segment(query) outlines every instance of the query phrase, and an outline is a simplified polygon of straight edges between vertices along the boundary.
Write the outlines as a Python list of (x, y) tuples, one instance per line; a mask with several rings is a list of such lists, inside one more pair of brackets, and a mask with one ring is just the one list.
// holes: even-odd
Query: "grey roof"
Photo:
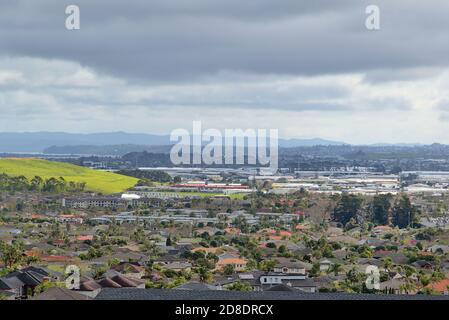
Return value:
[(449, 300), (449, 296), (439, 295), (392, 295), (370, 294), (325, 293), (304, 293), (299, 291), (291, 292), (282, 291), (240, 292), (236, 291), (214, 290), (199, 291), (181, 290), (149, 289), (134, 289), (123, 288), (117, 289), (109, 288), (105, 288), (94, 298), (97, 300)]
[(276, 267), (280, 267), (297, 268), (305, 268), (306, 266), (303, 262), (293, 258), (287, 258), (279, 257), (281, 258), (276, 258)]
[(215, 287), (211, 285), (199, 282), (191, 281), (175, 288), (173, 289), (176, 290), (193, 290), (197, 291), (208, 290), (216, 290), (216, 287)]
[(81, 294), (74, 291), (69, 290), (65, 288), (57, 287), (53, 287), (42, 293), (31, 298), (31, 300), (90, 300), (91, 298)]
[(43, 282), (45, 277), (50, 275), (43, 269), (30, 266), (21, 270), (15, 271), (10, 273), (5, 276), (0, 278), (0, 289), (7, 290), (12, 289), (16, 289), (24, 286), (25, 285), (32, 286), (36, 286)]
[(267, 291), (280, 291), (293, 292), (295, 289), (287, 285), (283, 284), (279, 284), (274, 286), (273, 286), (266, 290)]
[(26, 284), (16, 277), (9, 278), (3, 277), (1, 278), (0, 279), (0, 290), (6, 290), (17, 289), (22, 287)]
[(291, 285), (291, 287), (305, 287), (303, 288), (310, 287), (316, 287), (316, 285), (313, 279), (309, 278), (305, 278), (307, 279), (293, 280), (282, 280), (283, 285), (284, 284)]

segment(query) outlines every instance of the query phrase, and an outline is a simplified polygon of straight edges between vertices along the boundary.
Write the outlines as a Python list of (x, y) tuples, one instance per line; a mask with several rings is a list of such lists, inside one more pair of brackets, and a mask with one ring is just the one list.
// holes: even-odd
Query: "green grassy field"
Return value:
[(67, 181), (80, 182), (86, 182), (86, 190), (109, 194), (122, 192), (136, 184), (138, 179), (109, 172), (99, 171), (66, 163), (49, 161), (38, 159), (29, 159), (9, 158), (7, 159), (0, 159), (0, 173), (4, 173), (17, 176), (22, 175), (31, 180), (34, 176), (39, 176), (45, 179), (53, 177), (57, 178), (62, 177)]

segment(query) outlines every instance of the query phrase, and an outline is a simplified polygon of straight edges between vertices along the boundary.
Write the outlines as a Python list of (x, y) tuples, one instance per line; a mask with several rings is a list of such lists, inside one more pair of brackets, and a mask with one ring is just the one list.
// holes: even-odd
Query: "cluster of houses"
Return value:
[[(388, 226), (356, 226), (345, 229), (335, 223), (312, 220), (310, 211), (278, 209), (285, 207), (294, 208), (296, 200), (268, 195), (268, 200), (258, 207), (257, 202), (241, 200), (236, 207), (230, 202), (224, 204), (208, 199), (193, 207), (195, 202), (176, 199), (146, 198), (129, 194), (123, 197), (88, 196), (63, 198), (60, 209), (54, 206), (62, 197), (49, 198), (26, 210), (18, 210), (17, 204), (6, 206), (0, 221), (0, 241), (8, 245), (20, 242), (21, 257), (13, 267), (5, 265), (5, 252), (0, 252), (0, 299), (96, 299), (104, 290), (125, 289), (130, 290), (153, 289), (212, 291), (292, 292), (299, 295), (329, 292), (363, 292), (368, 268), (376, 267), (380, 275), (376, 293), (413, 295), (419, 293), (448, 294), (449, 276), (449, 237), (444, 230), (434, 225), (417, 229), (399, 229)], [(77, 266), (80, 271), (79, 286), (67, 290), (66, 283), (68, 266)], [(172, 202), (180, 206), (171, 206)]]

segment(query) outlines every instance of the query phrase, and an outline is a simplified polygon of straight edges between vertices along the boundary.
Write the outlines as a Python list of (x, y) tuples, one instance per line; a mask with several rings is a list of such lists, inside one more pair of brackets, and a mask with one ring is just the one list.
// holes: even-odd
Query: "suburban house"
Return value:
[(273, 271), (277, 273), (290, 274), (306, 274), (306, 268), (304, 264), (303, 264), (299, 261), (293, 259), (283, 258), (277, 258), (277, 263), (273, 270)]
[(31, 300), (62, 300), (66, 301), (71, 300), (91, 300), (92, 298), (77, 292), (65, 288), (57, 287), (52, 287), (46, 291), (35, 296), (30, 299)]
[(430, 284), (425, 287), (431, 290), (440, 294), (449, 295), (449, 279), (443, 279), (443, 280), (436, 282)]
[(307, 292), (314, 293), (316, 290), (316, 286), (313, 280), (307, 277), (306, 274), (289, 274), (272, 272), (268, 272), (260, 276), (259, 280), (261, 291), (264, 291), (274, 286), (279, 285), (285, 285), (289, 287), (303, 292)]
[(446, 254), (449, 252), (449, 246), (447, 245), (434, 245), (428, 248), (427, 247), (427, 252), (435, 253)]
[(321, 260), (319, 264), (320, 264), (320, 271), (328, 271), (333, 263), (329, 260), (328, 259), (324, 259), (322, 260)]
[(407, 284), (410, 280), (402, 278), (394, 278), (387, 281), (381, 282), (380, 285), (380, 289), (383, 293), (388, 294), (415, 294), (417, 290), (415, 289), (414, 289), (410, 291), (405, 289)]
[(164, 264), (164, 268), (167, 269), (179, 272), (179, 271), (183, 271), (190, 272), (191, 270), (192, 265), (190, 262), (178, 261), (174, 261), (166, 264)]
[(235, 271), (240, 272), (246, 271), (245, 270), (247, 264), (247, 260), (240, 258), (239, 257), (232, 254), (223, 254), (219, 256), (219, 259), (215, 267), (216, 270), (221, 270), (227, 265), (231, 265), (233, 266)]
[(127, 277), (135, 279), (140, 279), (145, 276), (145, 268), (137, 263), (135, 262), (122, 262), (115, 266), (112, 266), (111, 269), (116, 271), (119, 272)]
[(15, 299), (25, 299), (29, 295), (33, 295), (35, 288), (42, 283), (46, 281), (50, 281), (54, 280), (50, 274), (46, 271), (40, 268), (32, 267), (27, 267), (27, 268), (17, 271), (12, 272), (5, 276), (0, 278), (0, 292), (7, 292), (8, 295), (14, 294)]
[(173, 289), (178, 290), (186, 290), (197, 291), (202, 290), (200, 291), (209, 290), (217, 290), (217, 288), (215, 286), (200, 282), (192, 281), (191, 281), (175, 288)]
[(428, 270), (433, 269), (434, 265), (431, 262), (423, 260), (419, 260), (412, 263), (413, 266), (420, 269), (424, 269)]
[(109, 270), (103, 278), (96, 280), (85, 276), (81, 277), (79, 290), (75, 290), (79, 293), (92, 298), (96, 296), (103, 288), (145, 288), (145, 282), (146, 281), (125, 276), (113, 270)]
[(188, 259), (181, 258), (173, 256), (167, 255), (163, 256), (165, 257), (161, 257), (154, 261), (154, 264), (157, 265), (161, 266), (166, 269), (169, 269), (175, 271), (190, 271), (192, 266)]
[(136, 279), (132, 279), (119, 274), (117, 274), (111, 277), (106, 277), (99, 280), (96, 282), (99, 284), (104, 288), (145, 288), (145, 281)]

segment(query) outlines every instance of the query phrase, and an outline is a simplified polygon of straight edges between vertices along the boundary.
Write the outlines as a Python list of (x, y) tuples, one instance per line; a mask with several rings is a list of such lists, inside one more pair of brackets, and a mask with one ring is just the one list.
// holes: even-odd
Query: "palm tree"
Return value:
[(204, 268), (205, 267), (200, 267), (197, 272), (199, 276), (200, 282), (208, 282), (210, 280), (211, 276), (211, 274), (208, 269)]
[(400, 293), (404, 293), (405, 292), (406, 294), (410, 294), (415, 292), (417, 288), (417, 286), (415, 282), (407, 280), (404, 284), (400, 286)]
[(393, 266), (393, 262), (391, 258), (392, 257), (386, 257), (383, 263), (383, 266), (386, 271), (389, 272)]

